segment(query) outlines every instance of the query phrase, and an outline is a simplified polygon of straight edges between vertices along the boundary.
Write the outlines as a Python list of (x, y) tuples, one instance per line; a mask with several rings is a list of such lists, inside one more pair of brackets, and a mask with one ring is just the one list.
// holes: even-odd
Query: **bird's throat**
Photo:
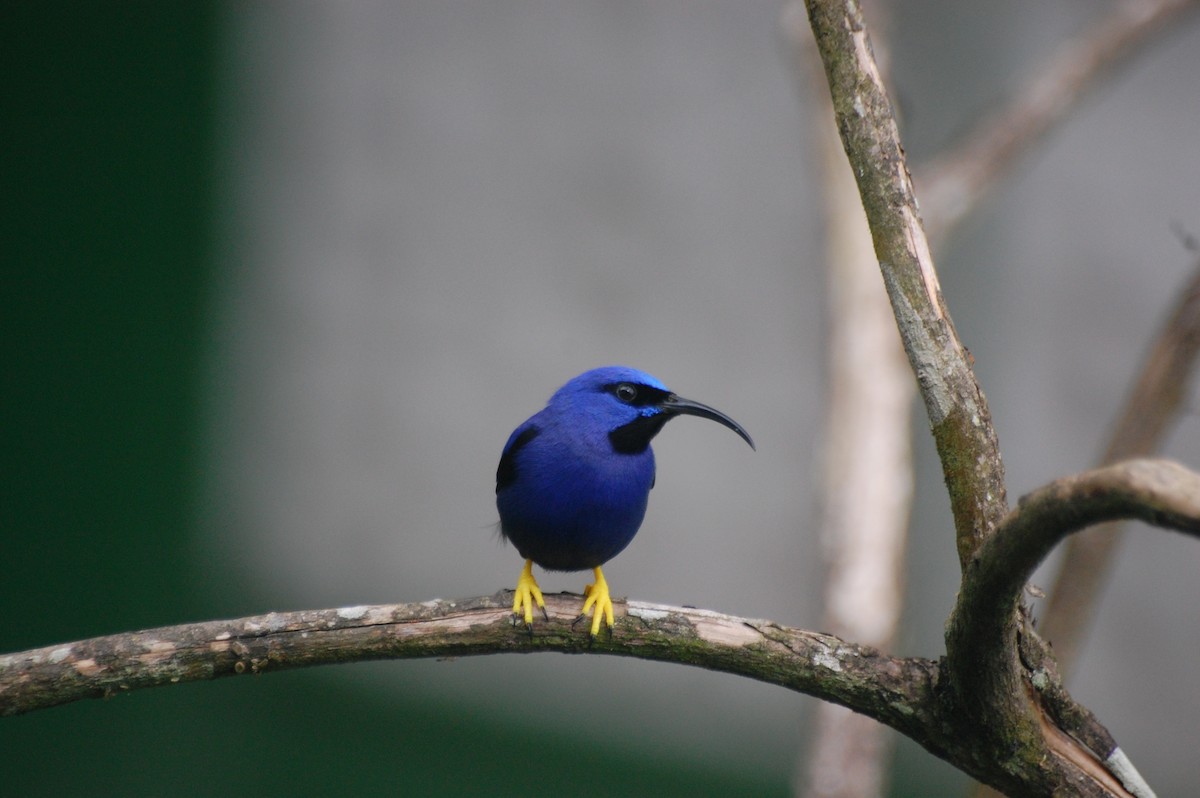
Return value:
[(636, 419), (609, 432), (608, 436), (614, 451), (621, 454), (638, 454), (645, 451), (652, 440), (670, 418), (671, 414), (659, 412), (648, 416), (640, 416)]

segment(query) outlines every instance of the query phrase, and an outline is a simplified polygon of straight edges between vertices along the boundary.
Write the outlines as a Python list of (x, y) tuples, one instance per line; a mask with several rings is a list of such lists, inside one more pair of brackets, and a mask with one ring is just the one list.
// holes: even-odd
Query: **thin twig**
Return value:
[(1027, 84), (1015, 93), (1013, 101), (981, 120), (959, 145), (916, 169), (926, 230), (931, 240), (939, 244), (949, 233), (1005, 175), (1012, 173), (1014, 161), (1028, 152), (1096, 87), (1109, 72), (1145, 50), (1148, 43), (1165, 31), (1185, 13), (1200, 8), (1199, 0), (1119, 0), (1103, 18), (1085, 33), (1057, 47), (1052, 62), (1037, 69)]

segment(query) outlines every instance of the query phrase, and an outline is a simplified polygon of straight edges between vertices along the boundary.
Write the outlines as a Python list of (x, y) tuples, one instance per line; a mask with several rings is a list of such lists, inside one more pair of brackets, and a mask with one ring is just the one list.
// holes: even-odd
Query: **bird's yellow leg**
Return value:
[(595, 637), (599, 632), (602, 616), (609, 628), (610, 634), (614, 623), (613, 606), (608, 586), (601, 569), (598, 565), (594, 570), (595, 582), (584, 589), (585, 600), (580, 617), (586, 616), (592, 609), (593, 615), (590, 632), (591, 636)]
[(514, 596), (513, 615), (519, 617), (523, 615), (524, 622), (527, 627), (532, 627), (534, 602), (541, 609), (544, 617), (548, 620), (542, 593), (532, 573), (533, 560), (527, 559), (518, 580)]

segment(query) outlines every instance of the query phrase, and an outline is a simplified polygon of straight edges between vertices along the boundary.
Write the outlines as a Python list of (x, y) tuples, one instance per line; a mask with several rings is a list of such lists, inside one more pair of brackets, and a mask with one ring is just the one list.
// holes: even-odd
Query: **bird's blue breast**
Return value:
[(503, 535), (528, 559), (549, 570), (581, 570), (602, 565), (622, 551), (634, 537), (644, 517), (655, 472), (654, 454), (649, 447), (633, 455), (614, 452), (606, 427), (579, 417), (564, 418), (548, 409), (532, 417), (511, 436), (498, 475), (497, 502)]

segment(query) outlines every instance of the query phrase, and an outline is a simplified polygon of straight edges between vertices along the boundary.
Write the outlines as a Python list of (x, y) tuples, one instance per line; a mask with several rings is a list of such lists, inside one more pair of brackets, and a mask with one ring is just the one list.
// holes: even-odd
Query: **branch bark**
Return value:
[(1123, 755), (1109, 734), (1090, 713), (1070, 699), (1057, 672), (1054, 660), (1020, 608), (1024, 586), (1040, 562), (1063, 538), (1093, 524), (1120, 519), (1135, 519), (1200, 537), (1200, 475), (1168, 461), (1132, 460), (1056, 481), (1024, 497), (972, 559), (947, 628), (944, 683), (951, 688), (946, 697), (956, 714), (971, 718), (991, 739), (979, 754), (1011, 757), (1010, 762), (1037, 763), (1052, 755), (1079, 768), (1093, 757), (1099, 762), (1117, 761), (1124, 768)]
[(943, 300), (928, 243), (922, 226), (891, 105), (875, 61), (859, 4), (846, 0), (806, 0), (806, 6), (829, 83), (837, 124), (871, 230), (874, 248), (908, 359), (925, 403), (951, 501), (960, 563), (964, 566), (1007, 510), (1004, 470), (988, 406)]
[(545, 595), (548, 620), (539, 620), (533, 635), (512, 623), (510, 590), (487, 597), (282, 613), (165, 627), (90, 639), (0, 656), (0, 716), (21, 714), (89, 698), (99, 698), (156, 686), (357, 661), (544, 652), (607, 654), (673, 662), (742, 675), (839, 703), (914, 736), (933, 722), (929, 711), (935, 662), (914, 658), (897, 658), (825, 634), (788, 628), (769, 621), (735, 617), (709, 611), (622, 600), (614, 602), (616, 624), (612, 637), (591, 638), (575, 624), (583, 597), (567, 594)]
[[(954, 512), (957, 545), (963, 576), (960, 597), (989, 592), (980, 586), (976, 555), (987, 546), (1007, 509), (1002, 461), (987, 405), (942, 300), (889, 101), (872, 54), (859, 5), (851, 0), (806, 0), (809, 17), (826, 70), (838, 125), (872, 232), (875, 250), (906, 350), (926, 405)], [(957, 610), (948, 624), (944, 698), (951, 716), (971, 719), (981, 735), (974, 765), (986, 770), (986, 761), (995, 765), (985, 783), (1020, 794), (1151, 794), (1133, 769), (1095, 765), (1103, 758), (1070, 732), (1078, 731), (1087, 739), (1112, 740), (1088, 712), (1071, 701), (1055, 672), (1042, 666), (1053, 661), (1046, 646), (1029, 627), (1019, 596), (1027, 572), (1021, 569), (1019, 586), (994, 607), (997, 617)], [(1049, 717), (1033, 688), (1037, 684), (1024, 663), (1033, 663), (1057, 700)], [(1066, 528), (1054, 542), (1075, 528)], [(1114, 769), (1125, 775), (1114, 780)]]
[[(869, 228), (832, 116), (832, 108), (802, 4), (796, 0), (785, 7), (781, 24), (789, 42), (798, 87), (817, 111), (811, 132), (820, 167), (824, 211), (826, 296), (828, 325), (822, 456), (820, 537), (826, 566), (822, 628), (840, 637), (888, 651), (902, 613), (905, 554), (913, 484), (911, 411), (916, 390), (878, 269)], [(810, 798), (870, 798), (884, 794), (893, 738), (879, 723), (824, 702), (815, 710), (808, 739), (807, 767), (798, 771), (797, 792)]]
[[(511, 593), (461, 600), (292, 612), (176, 626), (90, 639), (0, 656), (0, 715), (16, 715), (80, 700), (169, 684), (356, 661), (552, 651), (617, 655), (690, 665), (744, 676), (837, 703), (894, 728), (976, 778), (1015, 795), (1150, 795), (1129, 787), (1127, 764), (1106, 731), (1065, 693), (1052, 673), (1053, 661), (1032, 659), (1013, 611), (1027, 575), (1060, 539), (1090, 523), (1117, 517), (1135, 518), (1200, 536), (1200, 475), (1171, 462), (1131, 461), (1055, 482), (1022, 500), (970, 563), (971, 579), (954, 612), (945, 661), (896, 657), (828, 635), (710, 611), (618, 600), (613, 637), (594, 640), (573, 625), (582, 599), (569, 593), (545, 596), (549, 620), (539, 622), (533, 635), (511, 622)], [(996, 694), (993, 661), (1001, 661), (1011, 686)]]
[(1019, 595), (1030, 572), (1056, 543), (1089, 523), (1130, 517), (1200, 536), (1200, 475), (1163, 461), (1129, 461), (1052, 483), (1007, 511), (1003, 469), (987, 406), (942, 299), (890, 108), (857, 4), (848, 0), (808, 0), (806, 5), (829, 80), (838, 124), (869, 222), (875, 252), (911, 366), (918, 378), (951, 497), (964, 583), (947, 629), (947, 654), (942, 661), (892, 657), (833, 636), (701, 610), (619, 601), (614, 636), (593, 640), (572, 626), (581, 601), (577, 596), (547, 596), (548, 617), (532, 636), (511, 624), (507, 594), (472, 599), (285, 613), (156, 629), (58, 645), (0, 657), (0, 714), (10, 715), (145, 687), (350, 661), (551, 651), (610, 654), (686, 664), (747, 676), (845, 706), (895, 728), (971, 775), (1009, 793), (1025, 795), (1151, 795), (1101, 724), (1063, 690), (1052, 657), (1023, 614)]
[(1015, 650), (1006, 627), (1014, 616), (1026, 583), (1039, 563), (1065, 537), (1090, 525), (1120, 519), (1135, 519), (1200, 537), (1200, 479), (1194, 472), (1167, 460), (1131, 460), (1056, 481), (1022, 498), (1017, 509), (1004, 519), (993, 538), (973, 557), (950, 624), (947, 653), (949, 666), (964, 683), (985, 661), (1003, 656), (1003, 650)]
[(972, 693), (976, 676), (990, 670), (988, 663), (998, 661), (1013, 662), (1017, 648), (1013, 623), (1024, 586), (1038, 564), (1066, 536), (1093, 524), (1120, 519), (1135, 519), (1200, 537), (1200, 476), (1175, 463), (1159, 460), (1132, 460), (1056, 481), (1024, 497), (1015, 511), (1005, 518), (994, 537), (973, 558), (949, 624), (947, 639), (947, 665), (959, 686)]
[[(896, 425), (894, 409), (908, 407), (907, 387), (902, 401), (894, 386), (912, 385), (894, 372), (886, 338), (875, 334), (875, 290), (865, 278), (875, 266), (867, 229), (859, 230), (861, 203), (855, 191), (845, 192), (822, 130), (818, 130), (829, 214), (830, 393), (822, 534), (828, 562), (824, 627), (841, 636), (887, 649), (901, 605), (896, 591), (903, 565), (902, 543), (910, 467), (880, 453), (880, 442), (896, 441), (894, 430), (907, 430), (906, 416)], [(1109, 72), (1141, 52), (1183, 12), (1200, 4), (1197, 0), (1132, 0), (1116, 4), (1098, 24), (1057, 50), (1005, 107), (984, 119), (959, 145), (920, 170), (924, 221), (932, 242), (943, 240), (1022, 155), (1044, 138)], [(882, 746), (879, 727), (827, 704), (818, 709), (806, 795), (844, 796), (880, 794)], [(1063, 575), (1070, 568), (1073, 591), (1055, 590), (1043, 627), (1054, 641), (1064, 669), (1071, 658), (1080, 627), (1058, 616), (1077, 617), (1090, 604), (1105, 568), (1079, 567), (1110, 557), (1116, 532), (1099, 532), (1069, 540)], [(810, 37), (801, 27), (798, 1), (785, 6), (782, 22), (803, 88), (808, 85)], [(1152, 453), (1152, 448), (1122, 450), (1103, 462)], [(889, 613), (867, 598), (894, 595)], [(866, 238), (867, 269), (860, 271), (861, 251), (857, 237)], [(871, 375), (865, 392), (855, 392), (857, 374)], [(1060, 613), (1055, 603), (1068, 595), (1079, 598)]]

